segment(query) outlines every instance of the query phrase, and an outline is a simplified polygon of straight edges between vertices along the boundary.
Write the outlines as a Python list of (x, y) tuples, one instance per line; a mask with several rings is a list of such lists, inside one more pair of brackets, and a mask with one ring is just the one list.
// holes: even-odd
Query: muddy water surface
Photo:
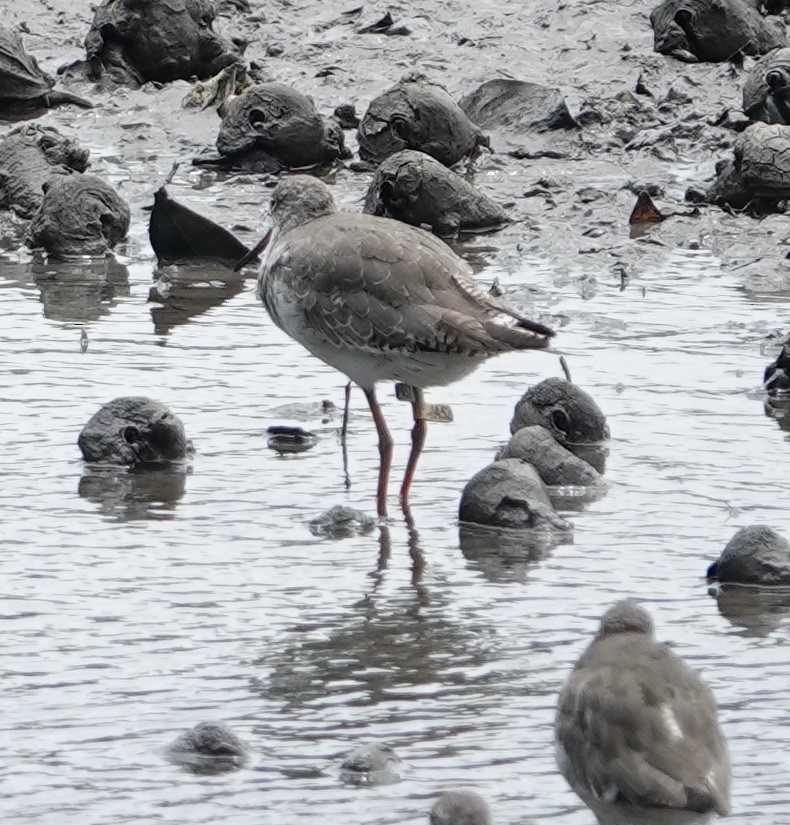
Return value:
[[(461, 488), (507, 437), (512, 407), (529, 384), (560, 371), (556, 354), (506, 355), (430, 398), (454, 405), (456, 423), (432, 426), (413, 494), (413, 528), (398, 517), (369, 536), (333, 541), (314, 539), (305, 523), (335, 502), (372, 512), (377, 459), (374, 434), (361, 394), (354, 394), (347, 490), (335, 419), (313, 406), (326, 397), (341, 405), (343, 377), (318, 363), (271, 325), (255, 296), (254, 284), (217, 269), (181, 273), (167, 306), (147, 302), (153, 269), (143, 208), (172, 166), (214, 143), (216, 115), (179, 110), (186, 83), (160, 90), (98, 94), (102, 107), (90, 113), (64, 109), (41, 117), (91, 146), (94, 170), (116, 184), (134, 209), (131, 237), (113, 261), (60, 265), (33, 259), (6, 238), (0, 266), (0, 507), (2, 576), (0, 729), (5, 746), (0, 793), (4, 821), (45, 823), (220, 822), (423, 822), (437, 790), (474, 786), (490, 800), (497, 823), (592, 823), (553, 765), (552, 720), (558, 690), (606, 606), (625, 594), (647, 602), (661, 635), (702, 672), (718, 697), (734, 766), (734, 821), (773, 824), (790, 821), (786, 724), (790, 694), (787, 672), (790, 622), (781, 607), (762, 616), (722, 615), (702, 581), (706, 566), (740, 525), (763, 522), (787, 531), (786, 436), (764, 412), (759, 389), (767, 335), (786, 327), (787, 297), (771, 279), (782, 227), (709, 214), (674, 220), (635, 241), (625, 225), (633, 196), (618, 189), (629, 177), (653, 175), (679, 203), (683, 186), (709, 175), (713, 159), (702, 150), (669, 165), (641, 155), (564, 165), (485, 157), (476, 178), (504, 201), (547, 175), (558, 181), (556, 209), (543, 198), (516, 201), (525, 223), (460, 245), (487, 284), (496, 277), (512, 298), (561, 330), (557, 347), (609, 417), (613, 437), (607, 498), (571, 515), (575, 539), (536, 563), (476, 554), (460, 542), (456, 514)], [(412, 38), (354, 38), (344, 29), (305, 30), (308, 5), (266, 7), (274, 39), (292, 36), (283, 57), (265, 66), (276, 79), (305, 83), (325, 110), (352, 97), (344, 72), (355, 76), (354, 99), (363, 102), (386, 87), (419, 56), (456, 94), (466, 89), (455, 67), (458, 35), (480, 39), (465, 76), (486, 80), (507, 57), (535, 60), (522, 77), (566, 83), (569, 96), (617, 89), (625, 31), (646, 65), (653, 65), (644, 4), (618, 12), (593, 2), (556, 13), (537, 4), (527, 23), (544, 36), (542, 48), (511, 30), (508, 11), (435, 9), (424, 5), (407, 12)], [(182, 417), (197, 449), (193, 472), (143, 478), (86, 474), (76, 446), (78, 431), (100, 404), (120, 394), (145, 394), (166, 402)], [(175, 175), (170, 194), (253, 241), (263, 221), (267, 190), (255, 176), (221, 176), (184, 166)], [(252, 765), (234, 774), (199, 778), (165, 762), (162, 750), (181, 731), (205, 719), (223, 719), (252, 746)], [(90, 11), (69, 17), (50, 35), (60, 4), (0, 6), (30, 24), (29, 46), (49, 69), (77, 55)], [(407, 765), (404, 782), (381, 788), (346, 788), (337, 777), (342, 755), (369, 741), (391, 743)], [(309, 453), (281, 459), (266, 448), (265, 426), (293, 422), (314, 430), (321, 439)], [(397, 444), (395, 475), (403, 470), (408, 442), (409, 409), (381, 387)], [(335, 175), (338, 200), (357, 209), (368, 179), (344, 170)], [(726, 69), (662, 64), (663, 70), (723, 80)], [(756, 286), (729, 262), (735, 248), (765, 278)], [(606, 196), (587, 204), (570, 197), (581, 186), (598, 187)], [(223, 28), (259, 29), (247, 18), (224, 18)], [(338, 79), (317, 82), (316, 70), (337, 63)], [(609, 28), (587, 18), (595, 9), (609, 14)], [(346, 9), (338, 4), (319, 12), (328, 21)], [(597, 31), (601, 49), (583, 45)], [(264, 53), (265, 36), (250, 49)]]

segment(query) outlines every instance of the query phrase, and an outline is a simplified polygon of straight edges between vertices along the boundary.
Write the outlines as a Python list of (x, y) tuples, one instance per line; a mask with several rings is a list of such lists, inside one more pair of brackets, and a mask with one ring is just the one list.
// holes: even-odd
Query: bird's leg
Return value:
[(426, 411), (421, 388), (412, 387), (413, 395), (412, 406), (414, 422), (412, 430), (412, 446), (409, 456), (406, 469), (400, 491), (400, 500), (403, 507), (408, 507), (408, 495), (417, 463), (426, 439), (427, 431)]
[(341, 441), (345, 446), (347, 435), (350, 411), (350, 400), (352, 383), (349, 381), (345, 387), (344, 402), (344, 407), (341, 430)]
[(393, 450), (393, 440), (376, 397), (374, 388), (367, 389), (363, 388), (378, 433), (380, 460), (379, 474), (377, 492), (377, 512), (380, 517), (387, 517), (387, 490)]

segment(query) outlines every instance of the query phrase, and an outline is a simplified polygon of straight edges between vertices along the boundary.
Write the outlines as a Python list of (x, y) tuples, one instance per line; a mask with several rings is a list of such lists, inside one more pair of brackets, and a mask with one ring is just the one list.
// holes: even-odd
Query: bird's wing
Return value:
[(310, 324), (338, 346), (416, 351), (456, 351), (472, 355), (498, 352), (510, 349), (546, 346), (550, 331), (537, 331), (506, 322), (505, 313), (474, 284), (468, 265), (452, 253), (444, 243), (425, 232), (389, 220), (365, 216), (346, 216), (353, 221), (338, 221), (338, 216), (316, 220), (287, 234), (286, 252), (271, 263), (271, 273), (288, 282)]
[(636, 805), (727, 812), (729, 796), (729, 774), (726, 749), (717, 724), (715, 702), (709, 690), (696, 675), (668, 650), (656, 645), (653, 663), (639, 662), (639, 670), (629, 667), (627, 655), (601, 666), (579, 667), (571, 676), (561, 697), (556, 726), (557, 737), (570, 761), (572, 773), (593, 795), (604, 801), (626, 801)]

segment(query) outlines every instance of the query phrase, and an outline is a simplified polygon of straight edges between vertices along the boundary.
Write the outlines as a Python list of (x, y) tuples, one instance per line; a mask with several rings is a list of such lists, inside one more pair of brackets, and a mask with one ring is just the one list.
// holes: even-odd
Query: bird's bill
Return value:
[(234, 273), (239, 271), (262, 252), (270, 242), (273, 230), (270, 228), (261, 240), (234, 265), (233, 269)]

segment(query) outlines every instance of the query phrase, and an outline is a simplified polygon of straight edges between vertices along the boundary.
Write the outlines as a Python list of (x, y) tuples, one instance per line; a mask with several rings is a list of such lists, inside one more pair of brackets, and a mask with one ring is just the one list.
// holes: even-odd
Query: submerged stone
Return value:
[(265, 83), (251, 87), (244, 94), (228, 102), (217, 139), (217, 148), (225, 163), (234, 166), (244, 163), (244, 168), (259, 168), (263, 171), (278, 171), (283, 168), (305, 168), (349, 157), (340, 125), (334, 118), (323, 118), (316, 109), (311, 99), (285, 84), (277, 83)]
[(753, 55), (762, 55), (775, 48), (787, 45), (783, 22), (766, 19), (751, 5), (743, 0), (665, 0), (649, 15), (654, 32), (654, 47), (657, 52), (677, 57), (688, 62), (725, 62), (740, 54)]
[(402, 762), (393, 749), (387, 745), (374, 745), (362, 746), (356, 749), (343, 760), (340, 767), (340, 778), (344, 783), (354, 785), (378, 785), (391, 784), (401, 780), (402, 768)]
[(27, 242), (32, 248), (43, 249), (49, 254), (58, 257), (89, 255), (103, 255), (127, 235), (130, 222), (130, 209), (124, 200), (105, 182), (91, 175), (83, 174), (57, 177), (44, 184), (44, 197), (32, 221)]
[(241, 50), (233, 43), (222, 38), (213, 31), (214, 7), (207, 0), (105, 0), (95, 11), (93, 21), (85, 42), (90, 78), (96, 80), (106, 76), (115, 83), (137, 86), (149, 81), (164, 82), (195, 77), (205, 80), (242, 58)]
[(170, 761), (198, 774), (214, 774), (237, 770), (248, 762), (249, 754), (246, 744), (223, 722), (204, 722), (182, 734), (167, 748), (166, 753)]
[(33, 123), (19, 127), (0, 139), (0, 208), (11, 209), (22, 218), (31, 218), (39, 207), (44, 197), (43, 184), (54, 177), (70, 175), (74, 172), (83, 172), (88, 166), (89, 151), (80, 146), (76, 140), (63, 136), (54, 128)]
[(476, 474), (466, 485), (462, 494), (459, 510), (459, 518), (462, 522), (521, 530), (539, 529), (565, 531), (570, 530), (570, 525), (557, 515), (551, 503), (548, 492), (536, 471), (529, 463), (513, 458), (496, 461)]
[(510, 433), (516, 433), (520, 428), (536, 425), (544, 427), (558, 443), (588, 463), (601, 474), (604, 470), (610, 434), (605, 415), (590, 395), (574, 384), (559, 378), (549, 378), (529, 389), (517, 403), (510, 425)]
[(438, 235), (453, 236), (460, 232), (484, 231), (499, 228), (509, 222), (509, 217), (505, 211), (460, 176), (423, 152), (403, 150), (384, 160), (377, 169), (368, 189), (364, 209), (365, 213), (393, 218), (415, 226), (428, 227)]
[(503, 78), (497, 78), (484, 83), (473, 92), (461, 99), (459, 105), (474, 124), (488, 130), (504, 127), (519, 130), (528, 129), (547, 130), (576, 128), (577, 124), (571, 115), (566, 103), (558, 89), (535, 83)]
[(315, 434), (300, 427), (274, 425), (267, 428), (267, 446), (280, 454), (291, 454), (304, 452), (313, 448), (318, 440)]
[(313, 535), (336, 539), (349, 537), (364, 534), (371, 532), (377, 523), (375, 519), (358, 510), (342, 505), (336, 505), (309, 522), (308, 527)]
[(755, 525), (742, 528), (728, 542), (717, 561), (710, 565), (707, 571), (707, 579), (720, 582), (770, 586), (775, 585), (790, 586), (790, 543), (773, 529), (766, 526)]
[(86, 462), (97, 462), (134, 467), (157, 466), (190, 458), (194, 452), (191, 441), (187, 439), (182, 421), (163, 404), (145, 397), (120, 397), (102, 406), (85, 425), (79, 436), (78, 445)]
[(394, 87), (371, 101), (358, 129), (359, 154), (362, 160), (378, 164), (391, 155), (406, 149), (424, 152), (447, 166), (451, 166), (463, 158), (474, 154), (480, 146), (488, 146), (488, 140), (441, 86), (430, 82), (422, 75), (413, 73), (406, 76)]
[(489, 807), (485, 799), (474, 791), (464, 790), (457, 790), (444, 793), (433, 805), (430, 814), (430, 825), (492, 825), (492, 819)]

